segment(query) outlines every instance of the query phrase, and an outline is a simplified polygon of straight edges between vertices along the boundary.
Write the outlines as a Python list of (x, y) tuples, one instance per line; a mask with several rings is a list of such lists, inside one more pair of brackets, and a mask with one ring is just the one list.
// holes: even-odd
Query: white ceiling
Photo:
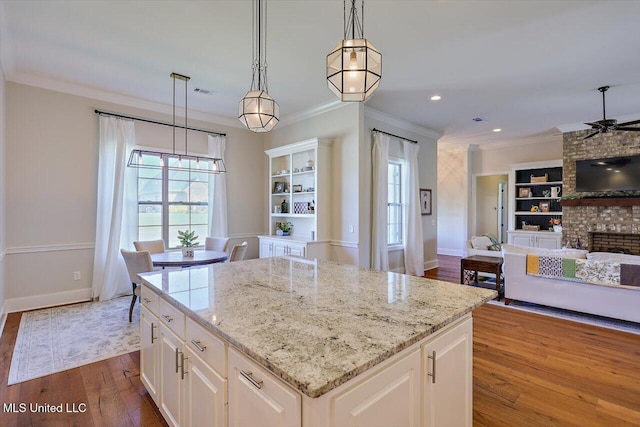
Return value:
[[(640, 0), (577, 1), (543, 0), (444, 0), (436, 1), (370, 0), (365, 3), (365, 36), (383, 53), (383, 80), (366, 105), (444, 135), (442, 141), (471, 143), (532, 137), (558, 132), (557, 128), (602, 118), (599, 86), (611, 85), (607, 95), (607, 116), (629, 120), (640, 118)], [(85, 0), (59, 1), (0, 0), (0, 54), (7, 80), (36, 81), (109, 92), (171, 105), (171, 71), (191, 76), (190, 88), (205, 88), (216, 92), (211, 96), (189, 94), (189, 109), (230, 118), (237, 118), (237, 103), (249, 88), (251, 77), (251, 2), (247, 0), (219, 1), (163, 1)], [(336, 100), (327, 87), (325, 77), (326, 54), (343, 38), (343, 2), (339, 0), (268, 0), (268, 41), (269, 93), (279, 102), (283, 119)], [(439, 103), (428, 100), (435, 93), (444, 97)], [(475, 124), (473, 117), (481, 117), (486, 121)], [(503, 128), (499, 135), (492, 128)]]

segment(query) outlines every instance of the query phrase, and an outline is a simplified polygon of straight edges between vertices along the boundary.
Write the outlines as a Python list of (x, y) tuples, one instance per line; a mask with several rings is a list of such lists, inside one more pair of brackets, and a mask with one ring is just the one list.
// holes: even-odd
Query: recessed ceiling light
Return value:
[(494, 131), (492, 132), (501, 132), (502, 129), (498, 128), (496, 128), (492, 130)]
[(435, 95), (430, 98), (433, 101), (437, 101), (442, 99), (443, 98), (439, 95)]

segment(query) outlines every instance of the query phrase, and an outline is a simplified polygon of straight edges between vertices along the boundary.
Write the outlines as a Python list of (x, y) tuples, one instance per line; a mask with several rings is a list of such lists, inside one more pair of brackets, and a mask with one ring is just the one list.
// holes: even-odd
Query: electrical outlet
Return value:
[(354, 227), (353, 225), (349, 225), (348, 228), (349, 233), (354, 233)]
[(73, 273), (74, 282), (75, 281), (81, 280), (81, 272), (79, 271), (77, 271)]

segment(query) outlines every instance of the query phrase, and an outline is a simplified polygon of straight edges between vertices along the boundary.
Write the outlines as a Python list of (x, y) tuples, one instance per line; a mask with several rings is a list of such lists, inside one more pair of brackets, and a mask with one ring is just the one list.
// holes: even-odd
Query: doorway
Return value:
[(492, 234), (497, 237), (500, 243), (505, 243), (507, 239), (508, 209), (508, 201), (507, 192), (508, 174), (497, 174), (495, 175), (488, 175), (476, 176), (475, 187), (475, 228), (474, 235)]

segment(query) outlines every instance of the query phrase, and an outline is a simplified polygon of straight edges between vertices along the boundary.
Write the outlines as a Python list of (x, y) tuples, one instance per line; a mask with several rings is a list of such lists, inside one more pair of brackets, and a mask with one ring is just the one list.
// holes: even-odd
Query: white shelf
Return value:
[(294, 192), (291, 194), (296, 195), (315, 195), (315, 191), (311, 192), (306, 192), (302, 191), (304, 192)]
[(272, 213), (271, 215), (272, 217), (291, 218), (311, 218), (315, 217), (315, 214), (302, 214), (282, 213)]
[(523, 201), (526, 200), (555, 200), (559, 201), (561, 199), (558, 197), (555, 198), (551, 197), (527, 197), (525, 198), (516, 198), (515, 200)]
[(562, 212), (561, 211), (557, 212), (541, 212), (521, 211), (517, 211), (516, 210), (515, 215), (535, 215), (558, 216), (562, 216)]
[(561, 185), (564, 183), (561, 181), (555, 181), (551, 182), (531, 183), (516, 183), (515, 186), (518, 187), (538, 186), (543, 185)]

